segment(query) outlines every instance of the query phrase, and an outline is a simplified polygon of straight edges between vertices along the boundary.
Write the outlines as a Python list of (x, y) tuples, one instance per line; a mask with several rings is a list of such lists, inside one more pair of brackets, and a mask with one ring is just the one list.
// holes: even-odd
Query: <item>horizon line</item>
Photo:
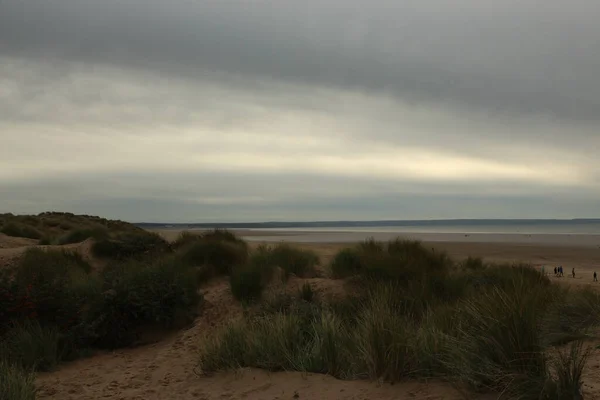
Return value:
[(141, 222), (130, 222), (135, 225), (263, 225), (267, 224), (276, 225), (284, 225), (329, 224), (361, 224), (404, 223), (437, 223), (460, 222), (481, 222), (485, 221), (494, 222), (600, 222), (600, 218), (453, 218), (451, 219), (392, 219), (370, 220), (323, 220), (301, 221), (276, 221), (226, 222), (219, 222), (215, 221), (209, 222), (151, 222), (147, 221)]

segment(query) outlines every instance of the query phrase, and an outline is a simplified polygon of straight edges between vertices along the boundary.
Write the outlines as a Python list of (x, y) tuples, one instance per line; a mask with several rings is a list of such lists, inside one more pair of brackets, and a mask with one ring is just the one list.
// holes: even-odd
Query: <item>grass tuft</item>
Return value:
[(15, 400), (36, 400), (35, 373), (24, 370), (14, 365), (10, 364), (5, 360), (0, 360), (0, 399)]
[(61, 360), (61, 353), (60, 346), (61, 336), (57, 328), (49, 327), (43, 327), (36, 321), (27, 320), (15, 326), (6, 333), (0, 342), (0, 346), (4, 359), (20, 367), (24, 370), (45, 371), (51, 371), (58, 365)]

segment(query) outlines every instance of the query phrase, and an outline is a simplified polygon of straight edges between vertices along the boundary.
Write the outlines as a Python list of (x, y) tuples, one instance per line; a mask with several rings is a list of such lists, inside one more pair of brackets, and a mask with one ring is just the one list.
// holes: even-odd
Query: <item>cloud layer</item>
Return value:
[(589, 217), (600, 198), (600, 176), (596, 154), (600, 144), (600, 81), (594, 75), (600, 68), (600, 30), (595, 21), (600, 5), (580, 0), (568, 4), (556, 1), (426, 1), (412, 2), (312, 0), (304, 2), (255, 0), (224, 1), (60, 0), (30, 1), (0, 0), (0, 191), (4, 194), (0, 211), (37, 212), (49, 209), (64, 209), (134, 220), (254, 220), (494, 217)]

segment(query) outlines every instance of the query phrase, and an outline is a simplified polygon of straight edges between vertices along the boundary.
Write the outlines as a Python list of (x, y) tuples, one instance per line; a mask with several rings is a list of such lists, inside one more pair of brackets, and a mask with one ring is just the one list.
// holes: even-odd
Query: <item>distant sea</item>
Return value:
[(149, 229), (200, 229), (221, 228), (264, 231), (281, 232), (362, 232), (385, 233), (395, 232), (418, 233), (442, 233), (481, 234), (537, 234), (600, 235), (600, 219), (577, 219), (575, 220), (433, 220), (411, 221), (333, 221), (301, 222), (268, 222), (246, 223), (201, 223), (179, 224), (139, 223), (138, 226)]
[(322, 227), (300, 228), (255, 228), (249, 230), (280, 232), (354, 232), (377, 233), (391, 233), (395, 232), (412, 233), (446, 233), (483, 234), (580, 234), (584, 235), (595, 234), (600, 234), (600, 224), (588, 225), (569, 225), (565, 224), (547, 225), (483, 225), (479, 226), (467, 225), (449, 225), (421, 226), (410, 226), (404, 225), (400, 226), (370, 227)]

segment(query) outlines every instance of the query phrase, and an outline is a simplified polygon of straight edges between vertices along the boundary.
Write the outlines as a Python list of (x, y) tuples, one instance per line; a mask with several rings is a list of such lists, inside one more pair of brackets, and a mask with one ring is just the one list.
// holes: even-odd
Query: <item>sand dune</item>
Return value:
[[(394, 385), (363, 381), (340, 381), (328, 376), (293, 372), (273, 373), (251, 369), (202, 377), (197, 373), (198, 347), (201, 339), (227, 321), (240, 316), (243, 308), (232, 298), (226, 278), (212, 282), (202, 289), (205, 299), (201, 316), (187, 330), (146, 339), (155, 343), (136, 348), (103, 353), (60, 366), (55, 372), (39, 374), (37, 382), (39, 389), (39, 399), (80, 400), (102, 399), (143, 400), (174, 399), (178, 400), (281, 399), (357, 399), (460, 399), (465, 397), (449, 384), (437, 381), (425, 382), (404, 382)], [(591, 247), (528, 245), (509, 243), (487, 243), (433, 242), (428, 244), (437, 249), (448, 251), (453, 257), (480, 256), (497, 261), (525, 261), (550, 267), (562, 264), (569, 273), (571, 266), (576, 266), (577, 278), (552, 278), (562, 283), (572, 285), (591, 285), (591, 272), (600, 260), (600, 251)], [(590, 361), (584, 377), (585, 399), (600, 399), (600, 355), (596, 354)], [(24, 241), (21, 246), (0, 236), (0, 266), (10, 264), (28, 247)], [(323, 264), (327, 264), (336, 251), (344, 245), (323, 243), (302, 243), (298, 246), (311, 248), (320, 254)], [(339, 282), (323, 278), (309, 279), (318, 292), (333, 294), (343, 291)], [(62, 246), (89, 256), (89, 243)], [(299, 286), (306, 280), (293, 278), (287, 285)]]

